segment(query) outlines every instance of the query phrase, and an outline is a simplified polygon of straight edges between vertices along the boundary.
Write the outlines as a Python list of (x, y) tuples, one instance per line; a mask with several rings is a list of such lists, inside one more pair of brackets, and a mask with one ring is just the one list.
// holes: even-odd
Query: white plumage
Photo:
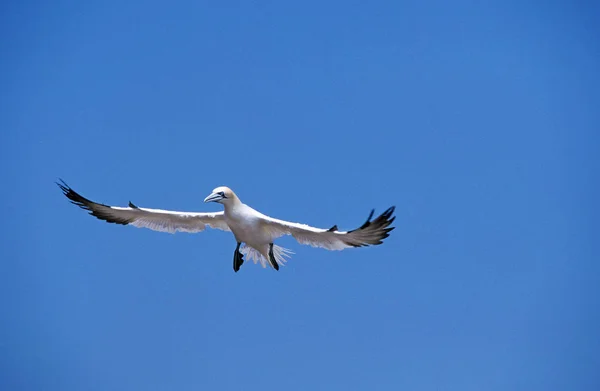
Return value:
[(342, 250), (348, 248), (381, 244), (394, 228), (390, 226), (396, 217), (392, 217), (394, 206), (388, 209), (375, 219), (371, 221), (374, 211), (371, 212), (366, 222), (359, 228), (349, 231), (339, 231), (337, 225), (327, 229), (313, 227), (305, 224), (295, 223), (277, 219), (267, 216), (242, 203), (235, 193), (227, 187), (217, 187), (204, 201), (221, 203), (224, 207), (224, 211), (211, 213), (183, 212), (138, 207), (130, 202), (128, 207), (109, 206), (91, 201), (77, 193), (62, 180), (57, 184), (71, 202), (88, 211), (94, 216), (107, 222), (150, 229), (163, 232), (174, 233), (178, 231), (192, 233), (201, 232), (207, 227), (233, 232), (237, 245), (234, 255), (234, 270), (237, 272), (243, 263), (243, 254), (256, 263), (260, 261), (264, 268), (268, 264), (277, 270), (293, 252), (273, 244), (274, 240), (285, 235), (291, 235), (300, 243), (331, 250)]

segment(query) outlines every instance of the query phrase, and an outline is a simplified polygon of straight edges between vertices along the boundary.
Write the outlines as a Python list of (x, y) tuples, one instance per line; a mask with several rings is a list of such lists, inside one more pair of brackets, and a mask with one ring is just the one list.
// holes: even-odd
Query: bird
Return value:
[(395, 206), (390, 207), (372, 221), (375, 210), (372, 209), (366, 221), (358, 228), (341, 232), (335, 224), (329, 229), (313, 227), (305, 224), (286, 221), (268, 216), (243, 203), (233, 190), (225, 186), (216, 187), (204, 200), (205, 203), (213, 202), (223, 205), (223, 210), (218, 212), (185, 212), (138, 207), (130, 201), (127, 207), (111, 206), (89, 200), (75, 191), (63, 179), (56, 183), (70, 202), (89, 212), (92, 216), (110, 223), (150, 229), (155, 231), (171, 233), (180, 232), (195, 233), (203, 231), (207, 227), (233, 233), (236, 243), (233, 258), (233, 270), (237, 273), (244, 262), (244, 255), (255, 263), (260, 262), (264, 269), (267, 265), (278, 271), (294, 253), (290, 250), (274, 244), (275, 239), (289, 234), (300, 244), (331, 250), (341, 250), (382, 244), (394, 228), (390, 226), (395, 219), (394, 212)]

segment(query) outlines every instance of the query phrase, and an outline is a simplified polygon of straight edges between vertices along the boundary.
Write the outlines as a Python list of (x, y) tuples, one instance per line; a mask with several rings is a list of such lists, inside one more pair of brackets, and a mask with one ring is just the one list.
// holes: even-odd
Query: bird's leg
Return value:
[(239, 250), (241, 243), (242, 242), (237, 242), (237, 244), (236, 248), (234, 252), (233, 265), (234, 272), (238, 272), (240, 268), (244, 262), (243, 257), (243, 255)]
[(269, 257), (269, 261), (274, 269), (278, 271), (279, 270), (279, 266), (275, 259), (273, 252), (273, 243), (270, 243), (269, 246), (269, 254), (268, 252)]

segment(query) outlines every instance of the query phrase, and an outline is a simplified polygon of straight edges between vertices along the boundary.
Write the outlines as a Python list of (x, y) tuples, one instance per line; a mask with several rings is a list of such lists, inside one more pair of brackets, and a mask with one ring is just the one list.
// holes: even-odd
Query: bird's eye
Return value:
[(224, 198), (226, 198), (224, 193), (222, 190), (221, 192), (217, 193)]

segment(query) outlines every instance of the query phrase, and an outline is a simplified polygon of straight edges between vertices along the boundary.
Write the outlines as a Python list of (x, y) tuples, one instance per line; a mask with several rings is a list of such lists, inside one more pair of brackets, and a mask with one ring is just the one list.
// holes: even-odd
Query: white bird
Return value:
[[(224, 205), (224, 210), (220, 212), (205, 213), (172, 211), (146, 208), (141, 208), (130, 202), (128, 207), (109, 206), (91, 201), (77, 193), (62, 180), (58, 185), (68, 199), (74, 204), (90, 212), (89, 214), (107, 222), (172, 233), (179, 231), (193, 233), (203, 231), (207, 225), (212, 228), (233, 232), (237, 245), (234, 253), (233, 268), (236, 273), (244, 262), (243, 255), (247, 255), (256, 264), (259, 260), (264, 268), (268, 264), (276, 270), (286, 262), (285, 256), (289, 258), (291, 251), (274, 244), (274, 240), (285, 235), (291, 235), (300, 243), (331, 250), (342, 250), (348, 248), (379, 245), (395, 227), (389, 227), (394, 220), (393, 214), (395, 207), (391, 207), (371, 222), (375, 210), (372, 210), (366, 222), (358, 228), (350, 231), (339, 231), (337, 225), (327, 229), (317, 228), (303, 224), (276, 219), (265, 215), (243, 203), (232, 190), (224, 186), (215, 188), (210, 195), (205, 198), (203, 202), (216, 202)], [(244, 246), (240, 249), (242, 242)]]

